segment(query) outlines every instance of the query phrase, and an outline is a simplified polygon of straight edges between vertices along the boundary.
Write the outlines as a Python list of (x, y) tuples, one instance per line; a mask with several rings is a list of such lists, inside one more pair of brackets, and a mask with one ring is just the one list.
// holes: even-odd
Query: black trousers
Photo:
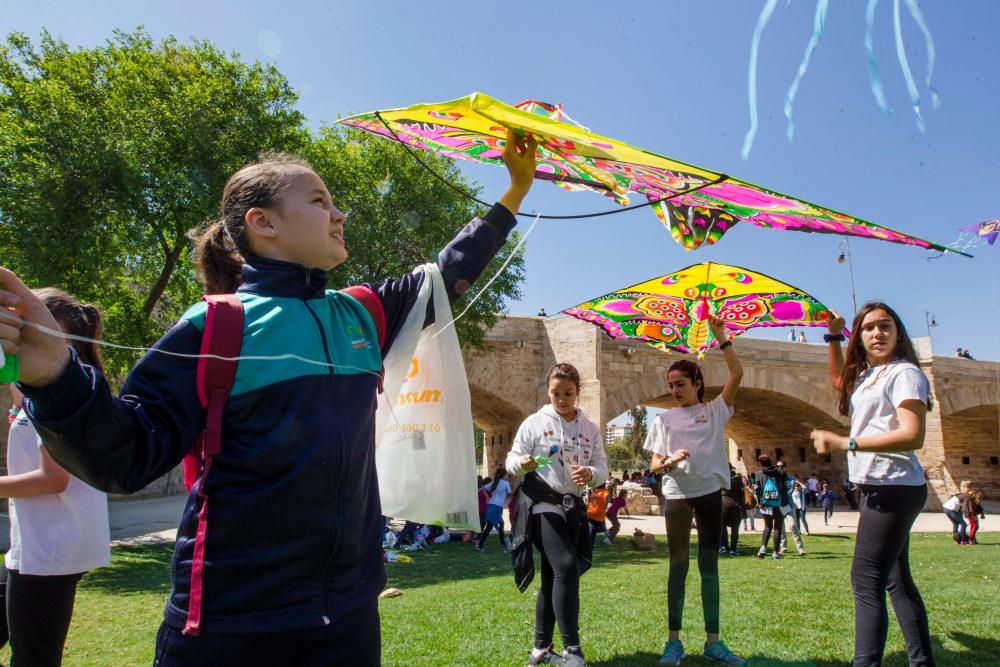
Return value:
[(40, 575), (27, 575), (2, 567), (0, 571), (0, 594), (3, 598), (3, 615), (0, 631), (1, 646), (9, 641), (11, 645), (11, 667), (56, 667), (60, 664), (73, 610), (76, 588), (82, 574), (44, 576)]
[(853, 663), (854, 667), (877, 667), (882, 661), (888, 628), (886, 597), (887, 591), (904, 638), (910, 666), (934, 666), (926, 608), (911, 575), (908, 557), (909, 535), (912, 524), (927, 500), (927, 486), (876, 485), (861, 485), (860, 515), (851, 573), (851, 580), (855, 603), (855, 653)]
[(765, 550), (773, 530), (773, 549), (775, 553), (779, 552), (781, 540), (784, 530), (784, 517), (780, 508), (772, 507), (768, 507), (772, 514), (762, 514), (765, 524), (762, 536), (761, 548)]
[[(564, 647), (579, 646), (579, 567), (575, 543), (570, 534), (565, 518), (558, 514), (546, 512), (531, 516), (533, 544), (541, 556), (541, 586), (536, 602), (535, 647), (541, 649), (551, 646), (555, 625), (557, 621)], [(585, 524), (580, 530), (588, 529)]]
[(665, 516), (670, 559), (668, 581), (668, 624), (671, 631), (681, 631), (685, 592), (685, 582), (689, 566), (689, 550), (692, 519), (697, 522), (698, 548), (698, 563), (701, 580), (702, 603), (706, 633), (713, 634), (719, 633), (719, 600), (718, 551), (720, 544), (722, 525), (722, 490), (694, 498), (665, 500)]
[(379, 667), (381, 656), (380, 623), (377, 598), (373, 597), (352, 614), (345, 614), (330, 625), (302, 631), (246, 634), (219, 634), (202, 632), (199, 636), (182, 635), (182, 631), (162, 623), (157, 635), (154, 667), (215, 667), (221, 665), (303, 667), (331, 667), (341, 665), (364, 667)]

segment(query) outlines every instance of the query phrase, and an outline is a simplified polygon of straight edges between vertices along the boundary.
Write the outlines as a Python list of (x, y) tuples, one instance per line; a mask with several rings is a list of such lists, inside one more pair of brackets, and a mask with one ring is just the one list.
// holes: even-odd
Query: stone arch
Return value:
[(969, 382), (971, 383), (948, 382), (946, 391), (939, 396), (935, 395), (934, 399), (940, 401), (940, 409), (942, 417), (946, 417), (978, 407), (991, 405), (995, 407), (1000, 401), (1000, 383)]
[(970, 480), (992, 500), (1000, 496), (1000, 404), (983, 404), (969, 407), (942, 417), (941, 422), (944, 447), (944, 465), (954, 482), (955, 488), (949, 488), (951, 492), (957, 491), (957, 485), (963, 480)]

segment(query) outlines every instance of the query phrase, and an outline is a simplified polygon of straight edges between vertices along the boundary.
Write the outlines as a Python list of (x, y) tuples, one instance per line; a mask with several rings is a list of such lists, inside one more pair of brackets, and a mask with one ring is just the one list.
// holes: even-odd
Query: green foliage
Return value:
[(616, 470), (635, 469), (632, 465), (635, 461), (635, 457), (631, 447), (627, 444), (614, 444), (606, 447), (606, 453), (608, 462), (609, 470)]
[[(443, 184), (417, 163), (403, 147), (360, 131), (335, 126), (322, 128), (306, 152), (307, 158), (327, 185), (333, 199), (348, 215), (345, 234), (349, 257), (345, 264), (331, 272), (331, 284), (337, 286), (373, 282), (403, 275), (420, 264), (436, 261), (437, 254), (470, 219), (485, 212), (482, 207)], [(462, 343), (476, 345), (482, 342), (483, 328), (493, 325), (497, 313), (506, 310), (506, 300), (521, 296), (518, 286), (524, 275), (523, 253), (519, 253), (456, 326)], [(474, 286), (454, 307), (456, 317), (510, 255), (520, 236), (513, 233), (505, 246), (483, 271), (481, 283)], [(437, 172), (469, 193), (477, 196), (480, 188), (463, 180), (453, 160), (422, 153), (421, 158)]]
[(648, 430), (647, 422), (648, 416), (645, 407), (640, 405), (628, 410), (629, 417), (633, 428), (631, 432), (624, 442), (630, 449), (634, 458), (642, 457), (649, 458), (643, 453), (643, 448)]
[[(122, 343), (149, 345), (200, 293), (188, 257), (187, 231), (217, 214), (222, 187), (230, 174), (265, 150), (300, 150), (307, 139), (302, 115), (293, 108), (298, 98), (284, 77), (272, 66), (243, 63), (236, 54), (225, 54), (205, 40), (183, 45), (171, 37), (157, 43), (141, 28), (132, 33), (116, 31), (106, 43), (93, 49), (74, 49), (44, 32), (36, 48), (24, 34), (12, 33), (0, 48), (0, 244), (3, 264), (17, 271), (30, 285), (59, 285), (83, 300), (95, 302), (106, 315), (106, 336)], [(109, 372), (119, 374), (135, 361), (132, 354), (109, 358)]]

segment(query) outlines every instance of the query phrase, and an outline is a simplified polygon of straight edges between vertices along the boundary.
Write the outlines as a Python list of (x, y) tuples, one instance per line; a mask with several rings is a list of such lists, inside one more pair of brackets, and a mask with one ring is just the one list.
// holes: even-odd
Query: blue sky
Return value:
[[(748, 161), (741, 160), (740, 149), (748, 126), (747, 75), (752, 30), (763, 2), (538, 3), (534, 2), (419, 4), (387, 1), (300, 3), (191, 1), (82, 3), (0, 0), (0, 30), (19, 30), (36, 38), (43, 27), (74, 45), (96, 46), (116, 27), (129, 30), (143, 24), (154, 36), (202, 37), (252, 60), (273, 61), (302, 93), (300, 108), (315, 125), (361, 111), (451, 99), (479, 90), (513, 104), (530, 98), (563, 103), (571, 116), (598, 133), (943, 243), (955, 241), (958, 227), (1000, 216), (1000, 44), (993, 33), (1000, 22), (1000, 2), (921, 3), (937, 47), (934, 80), (943, 104), (933, 111), (923, 79), (927, 57), (922, 36), (904, 9), (902, 22), (909, 62), (921, 92), (927, 132), (918, 132), (893, 47), (891, 0), (881, 1), (876, 18), (875, 50), (892, 116), (885, 117), (871, 95), (864, 49), (864, 2), (832, 2), (823, 39), (797, 92), (795, 142), (785, 140), (784, 99), (812, 30), (814, 2), (780, 3), (762, 38), (758, 69), (759, 131)], [(740, 224), (715, 246), (687, 254), (675, 244), (648, 208), (594, 220), (541, 221), (529, 240), (523, 300), (509, 306), (512, 313), (533, 314), (542, 306), (551, 314), (586, 299), (707, 259), (744, 266), (796, 285), (843, 313), (852, 311), (848, 267), (836, 262), (840, 237), (771, 231)], [(927, 335), (925, 311), (935, 315), (934, 350), (946, 356), (962, 345), (979, 358), (1000, 359), (1000, 246), (976, 248), (974, 259), (950, 256), (928, 261), (928, 252), (859, 238), (851, 246), (858, 302), (879, 297), (898, 309), (913, 336)], [(569, 193), (539, 182), (523, 208), (553, 214), (600, 211), (613, 205), (592, 193)], [(507, 181), (501, 169), (470, 165), (463, 170), (486, 186), (486, 196), (498, 198)], [(784, 338), (780, 331), (750, 335)]]

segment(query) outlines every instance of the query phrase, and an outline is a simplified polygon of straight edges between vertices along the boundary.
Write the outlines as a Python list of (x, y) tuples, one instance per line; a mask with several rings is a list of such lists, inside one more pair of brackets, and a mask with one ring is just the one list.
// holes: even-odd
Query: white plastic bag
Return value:
[[(478, 504), (476, 496), (476, 475), (470, 395), (467, 378), (443, 279), (436, 264), (427, 264), (416, 269), (425, 275), (418, 297), (385, 360), (384, 393), (379, 395), (376, 419), (376, 460), (383, 515), (420, 523), (478, 530)], [(435, 323), (423, 330), (427, 304), (433, 302)]]

